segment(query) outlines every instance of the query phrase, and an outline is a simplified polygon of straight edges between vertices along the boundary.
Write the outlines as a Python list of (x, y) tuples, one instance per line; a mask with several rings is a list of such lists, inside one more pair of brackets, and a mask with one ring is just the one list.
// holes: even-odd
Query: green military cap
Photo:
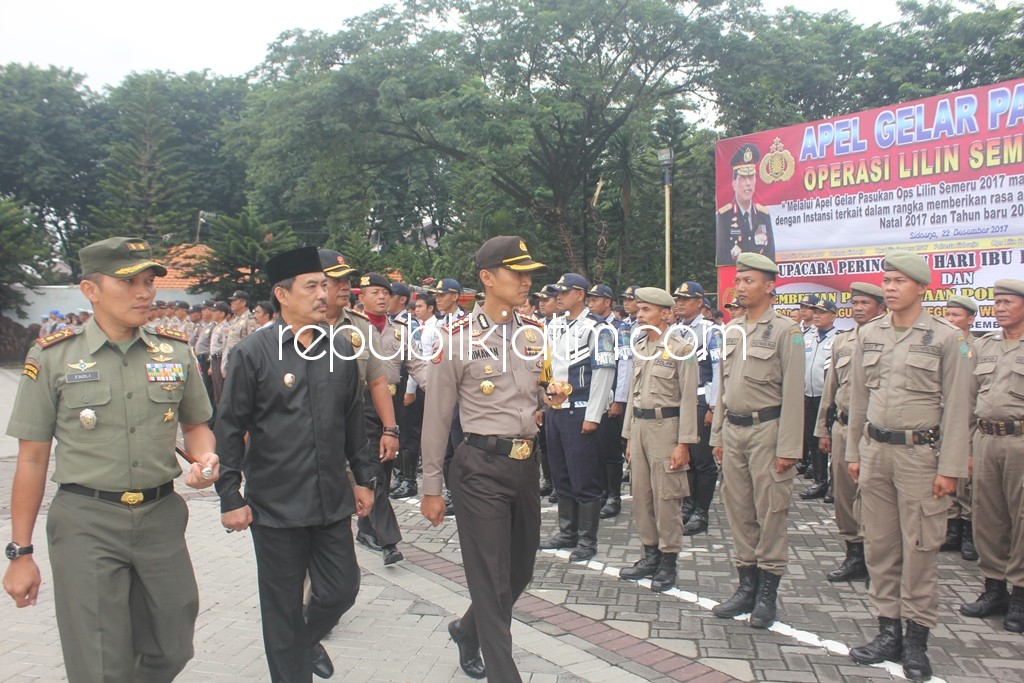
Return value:
[(900, 272), (921, 284), (931, 284), (931, 270), (927, 263), (919, 256), (912, 252), (896, 250), (886, 255), (883, 264), (883, 270)]
[(1010, 279), (998, 279), (994, 285), (994, 295), (1014, 295), (1024, 297), (1024, 280)]
[(738, 255), (736, 268), (737, 272), (755, 270), (777, 275), (780, 272), (778, 266), (770, 259), (763, 255), (749, 252), (745, 252)]
[(635, 298), (638, 303), (646, 303), (659, 306), (666, 308), (671, 308), (674, 304), (674, 298), (666, 290), (653, 287), (640, 287), (635, 290)]
[(84, 274), (100, 273), (117, 278), (128, 279), (149, 268), (153, 269), (157, 276), (164, 276), (167, 272), (166, 268), (152, 259), (150, 245), (144, 239), (129, 237), (113, 237), (85, 246), (78, 252)]
[(978, 306), (976, 302), (967, 297), (956, 295), (950, 297), (947, 302), (947, 307), (960, 308), (965, 310), (972, 314), (976, 314), (978, 310)]
[(856, 281), (851, 283), (850, 290), (852, 296), (860, 295), (872, 298), (881, 303), (884, 301), (884, 292), (879, 286), (866, 282)]

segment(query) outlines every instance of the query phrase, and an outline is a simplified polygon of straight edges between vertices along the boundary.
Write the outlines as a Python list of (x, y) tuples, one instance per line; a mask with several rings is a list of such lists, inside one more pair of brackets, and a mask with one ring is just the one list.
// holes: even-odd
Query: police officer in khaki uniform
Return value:
[[(485, 294), (484, 302), (475, 306), (471, 314), (442, 329), (427, 386), (422, 445), (423, 475), (422, 513), (435, 527), (443, 520), (442, 469), (454, 407), (458, 401), (463, 438), (450, 465), (449, 480), (454, 502), (461, 550), (472, 603), (462, 618), (449, 624), (449, 632), (459, 648), (460, 666), (467, 675), (497, 683), (517, 683), (522, 680), (512, 656), (511, 622), (513, 605), (532, 578), (540, 530), (539, 485), (533, 444), (541, 399), (539, 380), (544, 358), (542, 329), (537, 321), (519, 316), (514, 310), (528, 298), (533, 272), (546, 272), (546, 266), (533, 260), (524, 241), (514, 236), (497, 236), (484, 243), (473, 257)], [(486, 666), (480, 659), (481, 648)]]
[(231, 350), (239, 343), (258, 328), (257, 324), (249, 308), (250, 295), (242, 290), (236, 290), (228, 301), (233, 316), (228, 323), (225, 329), (225, 337), (223, 355), (221, 363), (221, 375), (226, 378)]
[(712, 609), (716, 616), (729, 619), (751, 610), (750, 626), (767, 629), (775, 620), (778, 584), (788, 562), (787, 515), (792, 499), (792, 482), (802, 450), (804, 371), (804, 346), (801, 332), (792, 319), (775, 312), (771, 306), (778, 266), (761, 254), (743, 253), (737, 258), (736, 296), (747, 312), (727, 328), (722, 359), (722, 384), (713, 421), (711, 442), (715, 458), (723, 465), (722, 494), (734, 542), (733, 560), (741, 580), (734, 596)]
[(52, 441), (57, 440), (53, 481), (60, 484), (47, 513), (47, 532), (54, 583), (54, 599), (66, 670), (70, 681), (172, 681), (193, 655), (192, 638), (198, 607), (198, 592), (184, 536), (188, 513), (184, 500), (174, 492), (173, 480), (182, 472), (174, 453), (178, 426), (184, 431), (185, 447), (199, 459), (189, 470), (184, 482), (195, 489), (212, 485), (219, 472), (213, 436), (206, 424), (212, 412), (192, 352), (179, 333), (144, 327), (155, 292), (154, 280), (167, 270), (151, 259), (149, 245), (139, 238), (115, 237), (84, 247), (79, 254), (85, 278), (79, 288), (94, 307), (95, 317), (80, 331), (67, 330), (39, 339), (28, 353), (7, 433), (19, 440), (18, 462), (13, 484), (11, 511), (13, 542), (6, 548), (10, 562), (3, 585), (19, 607), (36, 604), (41, 574), (32, 557), (32, 532), (43, 494)]
[[(984, 591), (975, 602), (960, 606), (960, 613), (978, 618), (1005, 613), (1004, 628), (1012, 632), (1024, 632), (1024, 343), (1024, 280), (1000, 279), (994, 285), (994, 314), (1002, 330), (987, 334), (974, 342), (975, 363), (973, 387), (976, 398), (977, 429), (973, 441), (974, 467), (974, 518), (978, 521), (976, 536), (980, 570), (984, 579)], [(1012, 594), (1007, 594), (1007, 581), (1012, 588)]]
[(677, 562), (682, 542), (683, 526), (680, 510), (682, 499), (690, 493), (687, 472), (689, 468), (691, 445), (699, 443), (697, 408), (698, 366), (693, 338), (669, 327), (674, 298), (664, 289), (646, 287), (635, 290), (638, 312), (638, 323), (646, 333), (636, 341), (632, 378), (622, 433), (627, 442), (627, 454), (630, 460), (633, 512), (645, 555), (631, 567), (620, 570), (619, 577), (632, 580), (651, 577), (651, 589), (660, 593), (676, 586)]
[(863, 538), (860, 528), (860, 515), (857, 486), (848, 472), (845, 455), (849, 417), (849, 385), (852, 357), (856, 347), (859, 326), (884, 313), (884, 293), (880, 287), (866, 282), (853, 282), (850, 288), (852, 317), (858, 327), (837, 335), (833, 344), (822, 396), (813, 435), (818, 438), (821, 452), (831, 456), (835, 506), (835, 520), (841, 537), (846, 545), (846, 557), (840, 565), (826, 574), (828, 581), (843, 581), (867, 577)]
[[(969, 459), (968, 476), (958, 480), (957, 488), (948, 513), (946, 537), (939, 551), (959, 551), (963, 559), (970, 561), (979, 560), (974, 541), (972, 518), (972, 483), (971, 468)], [(968, 343), (973, 348), (975, 339), (971, 332), (978, 309), (977, 303), (968, 297), (956, 295), (949, 298), (944, 313), (944, 318), (963, 332)]]
[[(931, 269), (917, 254), (895, 250), (884, 258), (882, 286), (889, 314), (860, 327), (857, 347), (851, 362), (849, 437), (845, 453), (850, 475), (859, 483), (867, 565), (871, 578), (870, 597), (879, 619), (880, 633), (871, 643), (851, 649), (851, 657), (860, 664), (902, 660), (904, 673), (910, 680), (925, 680), (932, 674), (926, 651), (929, 630), (937, 625), (938, 587), (936, 559), (944, 535), (946, 515), (957, 478), (967, 475), (969, 421), (974, 402), (970, 392), (970, 347), (963, 332), (930, 314), (921, 305), (931, 279)], [(902, 635), (901, 618), (907, 621), (906, 638)]]

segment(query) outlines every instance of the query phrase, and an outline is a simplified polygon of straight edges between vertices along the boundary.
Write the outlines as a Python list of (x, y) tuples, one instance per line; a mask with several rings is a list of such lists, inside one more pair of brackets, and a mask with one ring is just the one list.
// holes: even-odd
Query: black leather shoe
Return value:
[(605, 505), (601, 508), (600, 515), (600, 519), (607, 519), (615, 517), (619, 515), (621, 511), (621, 497), (609, 496)]
[(691, 516), (689, 520), (685, 524), (683, 534), (689, 536), (706, 533), (708, 529), (708, 516), (703, 510), (697, 509)]
[(1007, 613), (1010, 596), (1006, 587), (1006, 581), (1002, 580), (986, 578), (984, 582), (984, 590), (975, 602), (963, 604), (959, 609), (960, 613), (966, 616), (976, 618), (983, 618), (993, 615)]
[(377, 538), (370, 534), (360, 531), (356, 535), (356, 541), (370, 549), (378, 552), (383, 549)]
[(539, 488), (539, 495), (542, 497), (550, 496), (553, 492), (553, 487), (550, 481), (542, 477), (540, 481)]
[(403, 480), (396, 489), (393, 490), (389, 495), (392, 500), (395, 500), (407, 498), (418, 495), (418, 488), (416, 482), (407, 480)]
[(445, 516), (454, 516), (455, 512), (453, 503), (450, 492), (446, 491), (444, 493), (444, 500), (446, 505), (445, 512)]
[(800, 498), (804, 500), (809, 500), (822, 498), (826, 495), (828, 486), (826, 481), (820, 483), (815, 483), (801, 493)]
[(404, 556), (393, 543), (382, 548), (383, 562), (385, 566), (391, 565), (404, 560)]
[(873, 640), (867, 644), (849, 649), (850, 658), (861, 664), (876, 664), (884, 661), (901, 662), (903, 658), (903, 639), (902, 622), (898, 619), (879, 617), (879, 632)]
[(486, 671), (480, 655), (479, 644), (470, 643), (461, 631), (461, 620), (457, 619), (449, 623), (448, 630), (451, 637), (458, 647), (459, 651), (459, 664), (466, 675), (475, 679), (482, 679), (486, 677)]
[(312, 648), (311, 661), (311, 672), (320, 678), (327, 679), (333, 675), (334, 671), (334, 666), (326, 650), (322, 644), (318, 643)]

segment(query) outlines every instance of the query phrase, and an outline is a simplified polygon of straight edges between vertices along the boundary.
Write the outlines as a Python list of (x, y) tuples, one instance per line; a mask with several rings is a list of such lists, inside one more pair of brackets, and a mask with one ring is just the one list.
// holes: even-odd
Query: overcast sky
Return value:
[[(88, 77), (87, 84), (94, 89), (117, 83), (131, 71), (163, 70), (181, 73), (207, 68), (219, 75), (241, 75), (262, 62), (268, 45), (283, 31), (294, 28), (317, 29), (330, 33), (340, 30), (343, 20), (387, 3), (382, 0), (286, 0), (278, 2), (225, 0), (177, 0), (167, 3), (143, 2), (133, 0), (0, 0), (0, 65), (12, 62), (70, 67)], [(834, 8), (847, 10), (862, 23), (889, 22), (898, 16), (895, 0), (763, 0), (770, 10), (789, 4), (818, 13)]]

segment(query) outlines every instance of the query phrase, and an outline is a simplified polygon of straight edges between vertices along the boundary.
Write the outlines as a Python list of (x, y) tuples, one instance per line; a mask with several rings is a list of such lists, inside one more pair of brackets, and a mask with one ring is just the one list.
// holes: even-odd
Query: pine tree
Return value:
[(39, 273), (45, 268), (43, 260), (49, 253), (48, 247), (40, 238), (41, 232), (35, 223), (31, 214), (23, 207), (21, 202), (0, 199), (0, 280), (3, 284), (0, 288), (0, 310), (13, 309), (20, 314), (26, 301), (22, 287), (31, 287), (42, 283)]

